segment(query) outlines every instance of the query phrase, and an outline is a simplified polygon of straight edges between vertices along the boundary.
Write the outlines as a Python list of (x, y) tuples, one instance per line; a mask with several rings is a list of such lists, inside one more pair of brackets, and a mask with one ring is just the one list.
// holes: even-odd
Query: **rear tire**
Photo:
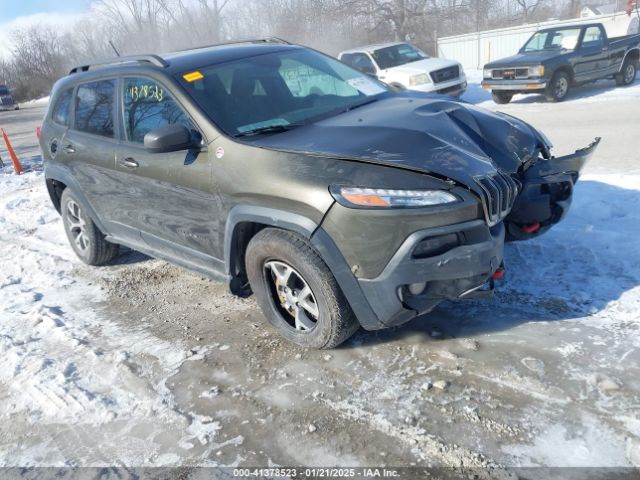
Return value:
[(627, 59), (623, 65), (621, 72), (615, 76), (616, 84), (619, 86), (628, 86), (634, 83), (636, 79), (637, 73), (637, 62)]
[(352, 336), (359, 329), (359, 324), (331, 272), (315, 250), (303, 237), (289, 231), (267, 228), (257, 233), (250, 241), (246, 253), (246, 270), (251, 287), (262, 310), (267, 319), (283, 337), (303, 347), (321, 349), (334, 348)]
[(104, 234), (100, 231), (72, 192), (67, 187), (63, 192), (61, 198), (61, 208), (63, 223), (67, 237), (72, 248), (78, 257), (85, 263), (93, 266), (104, 265), (114, 258), (118, 253), (119, 249), (119, 245), (107, 241)]
[(549, 83), (545, 91), (545, 96), (549, 102), (560, 102), (566, 99), (570, 89), (571, 83), (570, 76), (566, 72), (557, 72)]
[(498, 91), (492, 91), (492, 95), (493, 101), (497, 104), (506, 104), (510, 103), (514, 95), (511, 93), (504, 92)]

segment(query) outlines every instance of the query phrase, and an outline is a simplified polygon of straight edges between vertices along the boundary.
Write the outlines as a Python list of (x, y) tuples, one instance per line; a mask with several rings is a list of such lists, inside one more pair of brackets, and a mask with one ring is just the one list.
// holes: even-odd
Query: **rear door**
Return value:
[(106, 232), (130, 243), (140, 243), (139, 235), (136, 231), (124, 228), (115, 222), (114, 212), (119, 206), (118, 198), (119, 194), (115, 177), (115, 169), (119, 139), (114, 124), (116, 113), (115, 95), (118, 79), (110, 78), (79, 84), (76, 89), (74, 98), (73, 119), (71, 127), (59, 141), (57, 146), (58, 154), (63, 156), (84, 194), (107, 231)]
[(222, 269), (222, 263), (212, 258), (218, 233), (217, 199), (212, 178), (212, 167), (204, 140), (199, 148), (167, 153), (150, 153), (144, 147), (144, 135), (150, 131), (174, 123), (182, 124), (191, 130), (194, 136), (202, 139), (202, 134), (186, 112), (174, 98), (167, 87), (153, 78), (142, 76), (131, 76), (123, 79), (119, 95), (119, 102), (122, 113), (122, 139), (116, 171), (119, 187), (120, 208), (116, 209), (116, 221), (139, 229), (146, 244), (158, 253), (185, 262), (203, 261), (215, 270)]

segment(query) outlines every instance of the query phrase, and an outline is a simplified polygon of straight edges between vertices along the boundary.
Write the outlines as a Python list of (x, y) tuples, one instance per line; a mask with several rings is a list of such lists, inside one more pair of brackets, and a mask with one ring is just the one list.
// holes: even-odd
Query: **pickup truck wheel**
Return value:
[(545, 95), (548, 101), (555, 102), (559, 102), (563, 101), (566, 97), (569, 91), (570, 87), (570, 78), (568, 74), (564, 72), (557, 72), (549, 83), (545, 92)]
[(68, 239), (72, 248), (78, 257), (85, 263), (89, 265), (96, 266), (106, 264), (118, 254), (119, 249), (119, 245), (106, 241), (105, 236), (98, 228), (80, 205), (81, 204), (68, 188), (63, 191), (61, 198), (61, 209), (64, 228)]
[(617, 86), (626, 86), (630, 85), (635, 82), (637, 74), (637, 66), (635, 62), (631, 60), (626, 60), (623, 66), (621, 72), (615, 77)]
[(247, 274), (251, 287), (262, 310), (267, 319), (281, 335), (300, 346), (320, 349), (333, 348), (348, 339), (360, 326), (331, 272), (318, 254), (306, 240), (294, 233), (282, 230), (267, 228), (256, 234), (249, 243), (246, 253), (246, 264)]
[(492, 91), (492, 95), (493, 101), (497, 104), (509, 104), (513, 97), (513, 94), (505, 92), (496, 91)]

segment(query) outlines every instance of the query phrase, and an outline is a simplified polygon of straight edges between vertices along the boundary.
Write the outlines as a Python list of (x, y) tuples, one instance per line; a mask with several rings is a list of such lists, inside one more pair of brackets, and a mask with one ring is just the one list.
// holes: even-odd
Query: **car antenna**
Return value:
[(113, 40), (109, 40), (108, 42), (110, 46), (111, 46), (114, 51), (116, 55), (116, 56), (120, 57), (120, 55), (118, 51), (114, 45), (112, 41)]

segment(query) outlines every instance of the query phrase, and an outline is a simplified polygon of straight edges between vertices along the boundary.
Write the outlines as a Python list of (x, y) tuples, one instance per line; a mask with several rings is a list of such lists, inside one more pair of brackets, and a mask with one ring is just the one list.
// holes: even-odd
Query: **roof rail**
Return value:
[(163, 68), (170, 66), (164, 59), (157, 55), (151, 54), (145, 54), (143, 55), (135, 55), (118, 57), (99, 63), (76, 66), (70, 70), (69, 75), (81, 72), (85, 72), (95, 67), (101, 67), (111, 65), (115, 65), (123, 63), (129, 63), (133, 62), (144, 63), (148, 63)]
[(179, 50), (180, 52), (207, 48), (219, 46), (232, 45), (238, 44), (253, 43), (277, 43), (291, 45), (288, 41), (278, 37), (271, 36), (271, 37), (258, 38), (254, 39), (246, 39), (229, 41), (207, 45), (203, 45), (195, 47), (191, 47), (183, 50)]

